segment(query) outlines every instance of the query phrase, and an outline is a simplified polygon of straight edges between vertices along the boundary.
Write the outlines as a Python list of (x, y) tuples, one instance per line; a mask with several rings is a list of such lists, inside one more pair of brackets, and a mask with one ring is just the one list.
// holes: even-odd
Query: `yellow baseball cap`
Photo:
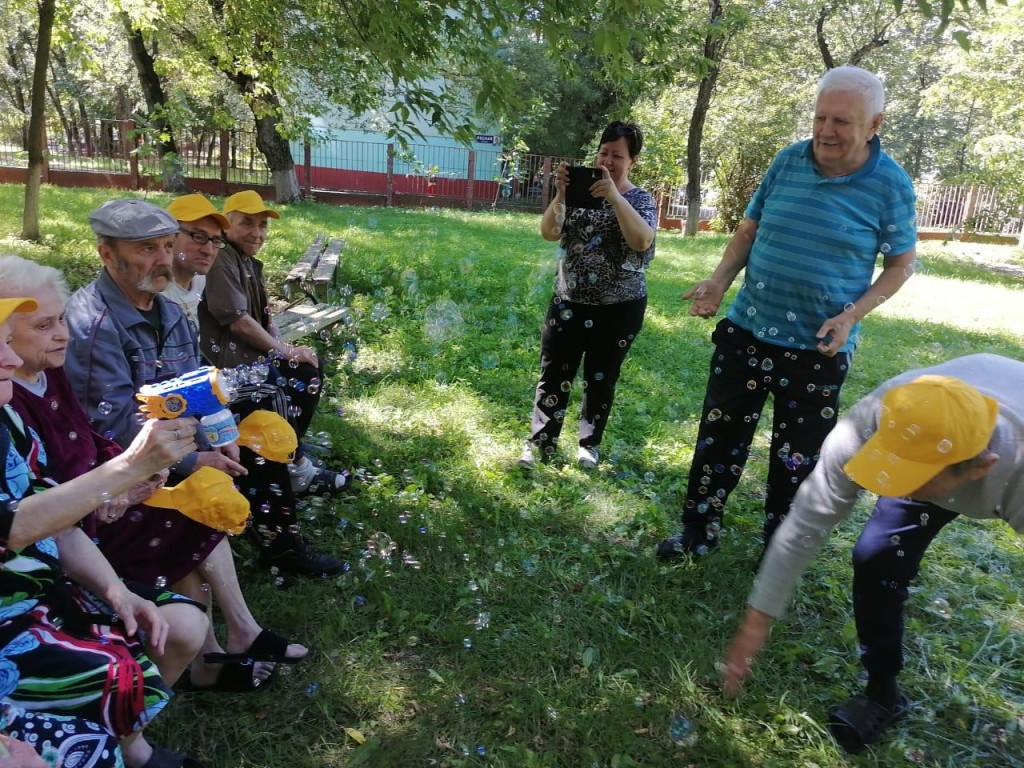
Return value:
[(266, 207), (262, 198), (256, 190), (243, 190), (232, 195), (226, 199), (224, 206), (223, 213), (226, 214), (236, 211), (248, 214), (252, 214), (267, 213), (271, 218), (277, 219), (281, 218), (278, 212)]
[(920, 488), (947, 467), (978, 455), (986, 448), (994, 430), (998, 412), (998, 402), (958, 379), (940, 375), (924, 375), (909, 383), (891, 389), (883, 395), (877, 430), (843, 468), (850, 479), (868, 490), (883, 496), (904, 496)]
[(216, 530), (238, 535), (244, 530), (250, 511), (249, 505), (245, 498), (235, 487), (231, 477), (222, 471), (204, 465), (173, 488), (158, 488), (144, 503), (151, 506), (174, 509), (193, 520)]
[(231, 225), (229, 220), (202, 194), (197, 193), (176, 197), (165, 209), (180, 222), (194, 222), (206, 217), (213, 218), (223, 230), (229, 229)]
[(0, 323), (6, 322), (10, 315), (19, 312), (30, 312), (34, 311), (38, 308), (38, 304), (36, 300), (31, 298), (5, 298), (0, 300)]
[(268, 460), (280, 463), (291, 462), (298, 445), (297, 435), (286, 419), (271, 411), (257, 410), (242, 420), (238, 426), (239, 435), (238, 442)]

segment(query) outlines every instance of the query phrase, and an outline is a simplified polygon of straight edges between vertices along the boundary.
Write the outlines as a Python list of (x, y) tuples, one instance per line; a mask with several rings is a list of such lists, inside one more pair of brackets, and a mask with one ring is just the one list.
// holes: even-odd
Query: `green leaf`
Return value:
[(969, 33), (963, 30), (957, 30), (952, 33), (952, 37), (965, 52), (970, 51), (971, 43)]
[(595, 647), (589, 646), (582, 652), (582, 663), (583, 667), (589, 669), (599, 657), (599, 652)]
[(931, 18), (934, 14), (931, 3), (926, 0), (915, 0), (920, 13), (926, 17)]
[(379, 737), (375, 736), (369, 739), (353, 751), (347, 765), (351, 768), (355, 768), (366, 763), (373, 757), (375, 752), (381, 747), (381, 741)]

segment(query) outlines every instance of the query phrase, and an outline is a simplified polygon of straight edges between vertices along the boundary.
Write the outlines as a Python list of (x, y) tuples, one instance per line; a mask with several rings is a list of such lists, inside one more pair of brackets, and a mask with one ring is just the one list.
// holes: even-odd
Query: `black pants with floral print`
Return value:
[(851, 355), (842, 352), (831, 358), (813, 350), (795, 350), (769, 343), (723, 318), (712, 335), (714, 347), (696, 447), (689, 474), (687, 497), (682, 514), (683, 525), (713, 545), (721, 528), (725, 502), (740, 480), (760, 418), (769, 394), (773, 399), (773, 420), (766, 491), (764, 537), (766, 544), (788, 511), (796, 491), (815, 466), (822, 442), (837, 422), (840, 390), (850, 367)]
[(910, 499), (880, 497), (854, 548), (853, 604), (862, 662), (872, 680), (896, 677), (903, 664), (904, 604), (908, 596), (910, 582), (917, 576), (925, 551), (942, 528), (957, 517), (956, 513), (927, 502), (914, 501)]
[(596, 446), (600, 444), (609, 417), (622, 364), (642, 327), (647, 301), (646, 297), (631, 301), (602, 305), (579, 304), (561, 300), (556, 295), (549, 306), (541, 338), (541, 372), (536, 391), (535, 404), (531, 424), (531, 440), (539, 446), (546, 457), (554, 453), (567, 411), (573, 381), (582, 361), (583, 369), (582, 393), (579, 427), (579, 445)]

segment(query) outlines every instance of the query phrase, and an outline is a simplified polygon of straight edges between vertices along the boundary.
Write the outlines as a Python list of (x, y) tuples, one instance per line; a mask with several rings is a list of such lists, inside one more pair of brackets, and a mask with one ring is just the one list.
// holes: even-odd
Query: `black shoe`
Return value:
[(658, 546), (656, 555), (659, 559), (668, 561), (688, 557), (703, 557), (718, 545), (717, 538), (710, 540), (698, 529), (684, 527), (683, 531), (662, 541)]
[(259, 558), (260, 566), (266, 568), (276, 568), (289, 575), (317, 578), (326, 578), (342, 571), (343, 563), (332, 556), (316, 552), (311, 544), (296, 536), (291, 546), (286, 549), (262, 549)]

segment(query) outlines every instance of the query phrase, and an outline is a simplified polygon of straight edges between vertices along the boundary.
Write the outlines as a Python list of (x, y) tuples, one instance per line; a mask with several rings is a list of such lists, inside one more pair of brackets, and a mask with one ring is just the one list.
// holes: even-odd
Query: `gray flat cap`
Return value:
[(92, 211), (89, 216), (89, 221), (95, 235), (130, 241), (147, 240), (177, 233), (179, 229), (178, 221), (164, 209), (147, 201), (136, 199), (119, 199), (109, 201)]

